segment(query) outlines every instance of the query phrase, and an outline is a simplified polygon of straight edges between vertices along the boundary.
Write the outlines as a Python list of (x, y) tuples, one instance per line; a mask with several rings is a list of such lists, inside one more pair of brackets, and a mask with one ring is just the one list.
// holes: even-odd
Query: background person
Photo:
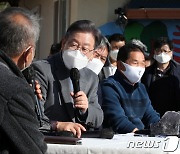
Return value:
[(144, 51), (138, 46), (134, 44), (126, 44), (125, 46), (121, 47), (118, 53), (117, 62), (117, 70), (113, 77), (111, 76), (104, 80), (102, 84), (102, 108), (104, 112), (104, 118), (103, 127), (111, 127), (117, 133), (127, 133), (134, 132), (139, 129), (148, 128), (151, 123), (155, 123), (159, 121), (159, 114), (153, 109), (152, 105), (145, 88), (143, 84), (139, 82), (145, 70), (145, 62)]
[(32, 153), (36, 154), (40, 154), (45, 153), (47, 148), (44, 140), (44, 136), (38, 131), (39, 125), (35, 111), (35, 98), (34, 93), (32, 89), (25, 79), (21, 71), (30, 65), (34, 57), (35, 53), (36, 43), (39, 37), (39, 21), (38, 17), (33, 14), (29, 11), (25, 9), (21, 8), (14, 8), (12, 7), (5, 10), (0, 13), (0, 80), (0, 134), (0, 153), (9, 153), (28, 154)]
[(62, 41), (59, 43), (53, 43), (51, 46), (49, 56), (51, 56), (61, 51)]
[(89, 61), (86, 67), (93, 71), (93, 72), (99, 76), (99, 80), (101, 81), (101, 79), (100, 72), (106, 62), (108, 55), (108, 54), (110, 51), (110, 45), (107, 39), (105, 38), (107, 37), (101, 36), (102, 38), (101, 37), (101, 42), (99, 46), (98, 44), (98, 47), (94, 50), (93, 55), (93, 59)]
[[(97, 128), (102, 125), (103, 117), (103, 112), (98, 102), (97, 91), (98, 83), (98, 79), (96, 74), (86, 68), (89, 60), (92, 59), (94, 50), (99, 44), (100, 38), (100, 33), (95, 26), (94, 23), (88, 20), (80, 20), (73, 23), (68, 29), (65, 35), (62, 45), (62, 51), (52, 56), (46, 60), (37, 61), (33, 65), (37, 73), (37, 79), (40, 83), (44, 102), (44, 110), (46, 115), (50, 120), (52, 124), (52, 129), (58, 131), (70, 131), (74, 133), (77, 137), (81, 137), (81, 131), (86, 131), (87, 127)], [(80, 84), (80, 91), (74, 94), (72, 84), (70, 78), (70, 70), (75, 67), (75, 68), (79, 69), (80, 75), (79, 86)]]
[(142, 78), (142, 83), (145, 85), (152, 103), (153, 107), (159, 112), (161, 116), (167, 111), (179, 111), (180, 109), (180, 67), (179, 63), (175, 62), (173, 59), (173, 45), (171, 40), (170, 40), (166, 37), (159, 37), (154, 43), (154, 56), (155, 62), (149, 67), (147, 67), (145, 72)]
[(105, 38), (107, 37), (102, 36), (100, 45), (95, 49), (93, 57), (95, 57), (90, 61), (89, 61), (87, 66), (86, 67), (88, 68), (98, 75), (99, 79), (98, 94), (97, 92), (98, 96), (98, 101), (101, 106), (102, 104), (102, 94), (100, 84), (103, 80), (104, 78), (104, 74), (103, 76), (102, 71), (103, 67), (107, 60), (107, 58), (111, 48), (109, 43), (107, 39)]
[(99, 76), (101, 76), (100, 80), (102, 80), (112, 75), (114, 75), (115, 72), (117, 68), (117, 56), (120, 48), (124, 45), (125, 45), (125, 38), (122, 34), (116, 33), (112, 35), (111, 35), (108, 40), (110, 44), (111, 48), (111, 49), (108, 56), (107, 60), (104, 66), (101, 71)]

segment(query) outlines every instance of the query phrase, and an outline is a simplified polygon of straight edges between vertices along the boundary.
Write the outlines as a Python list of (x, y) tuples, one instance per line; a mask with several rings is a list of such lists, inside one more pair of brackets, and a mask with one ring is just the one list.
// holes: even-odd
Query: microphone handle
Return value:
[(40, 126), (42, 126), (42, 122), (43, 116), (44, 115), (41, 108), (40, 99), (39, 101), (37, 94), (36, 95), (36, 90), (35, 75), (35, 71), (33, 67), (31, 66), (30, 66), (24, 70), (22, 71), (24, 72), (22, 72), (27, 82), (32, 85), (32, 88), (35, 95), (35, 100), (36, 100), (35, 104), (36, 102), (35, 108), (38, 120), (39, 120), (40, 124)]
[[(72, 80), (73, 88), (74, 89), (74, 94), (75, 94), (80, 91), (79, 80)], [(75, 106), (74, 107), (75, 107), (75, 112), (78, 112), (80, 110), (76, 108)], [(75, 102), (74, 102), (75, 103)], [(74, 104), (75, 105), (75, 104)]]
[(75, 94), (80, 91), (79, 80), (72, 80), (74, 90), (74, 94)]
[(40, 121), (40, 128), (42, 125), (42, 119), (43, 115), (42, 117), (42, 111), (41, 107), (40, 102), (36, 93), (35, 92), (35, 82), (33, 78), (31, 81), (31, 82), (33, 90), (34, 90), (36, 102), (36, 106), (35, 106), (37, 113), (38, 120)]

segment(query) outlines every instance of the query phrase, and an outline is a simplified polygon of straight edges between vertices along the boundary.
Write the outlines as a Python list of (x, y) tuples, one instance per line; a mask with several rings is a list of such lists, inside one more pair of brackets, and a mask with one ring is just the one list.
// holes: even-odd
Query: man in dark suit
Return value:
[[(37, 79), (40, 83), (44, 102), (44, 111), (46, 116), (50, 119), (52, 126), (52, 130), (61, 131), (70, 131), (74, 133), (77, 137), (81, 137), (81, 131), (85, 131), (89, 128), (97, 128), (102, 125), (103, 117), (103, 112), (98, 102), (97, 92), (98, 86), (98, 76), (86, 67), (90, 59), (92, 59), (94, 50), (100, 42), (100, 32), (96, 28), (93, 22), (86, 20), (80, 20), (73, 23), (68, 29), (62, 42), (62, 51), (52, 56), (46, 60), (38, 61), (32, 64), (37, 73)], [(80, 87), (80, 91), (76, 93), (73, 93), (73, 88), (72, 83), (70, 77), (70, 70), (74, 67), (78, 69), (80, 73), (80, 78), (79, 83)]]
[(34, 93), (32, 89), (25, 79), (23, 75), (20, 70), (22, 70), (29, 66), (34, 58), (36, 42), (39, 36), (39, 25), (38, 18), (33, 14), (29, 11), (21, 8), (14, 8), (12, 7), (0, 13), (0, 153), (4, 153), (29, 154), (31, 153), (36, 154), (40, 154), (45, 153), (47, 147), (44, 141), (44, 136), (38, 131), (39, 125), (35, 111), (35, 98)]

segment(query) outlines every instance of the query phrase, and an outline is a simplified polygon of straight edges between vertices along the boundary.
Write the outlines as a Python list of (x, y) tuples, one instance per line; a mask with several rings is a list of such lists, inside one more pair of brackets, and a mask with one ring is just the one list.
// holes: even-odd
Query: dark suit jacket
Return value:
[(15, 154), (40, 154), (45, 153), (47, 147), (44, 141), (44, 136), (38, 131), (39, 125), (35, 111), (35, 99), (33, 90), (23, 77), (22, 73), (20, 71), (17, 67), (4, 53), (0, 51), (0, 153), (6, 153), (6, 154), (10, 153)]
[(110, 75), (109, 66), (106, 66), (102, 68), (98, 76), (100, 81), (100, 82), (109, 77)]
[[(51, 120), (56, 120), (63, 119), (62, 115), (61, 113), (61, 118), (59, 112), (60, 112), (58, 107), (62, 104), (63, 102), (65, 106), (64, 113), (64, 119), (66, 116), (66, 120), (62, 120), (67, 122), (67, 117), (69, 117), (68, 121), (79, 122), (83, 122), (78, 118), (74, 118), (78, 116), (76, 115), (75, 117), (74, 110), (75, 110), (73, 106), (74, 103), (72, 97), (70, 96), (70, 92), (72, 92), (72, 86), (70, 83), (70, 72), (65, 66), (62, 57), (62, 53), (58, 53), (46, 60), (44, 60), (36, 61), (33, 65), (37, 73), (37, 79), (40, 83), (44, 101), (45, 101), (44, 107), (45, 109), (45, 113), (49, 118)], [(98, 127), (102, 124), (103, 118), (103, 112), (99, 104), (98, 103), (97, 91), (98, 85), (98, 80), (97, 75), (90, 70), (86, 68), (84, 68), (80, 70), (80, 90), (85, 92), (87, 96), (89, 102), (88, 113), (87, 117), (84, 122), (86, 124), (92, 124), (90, 125), (94, 127)]]

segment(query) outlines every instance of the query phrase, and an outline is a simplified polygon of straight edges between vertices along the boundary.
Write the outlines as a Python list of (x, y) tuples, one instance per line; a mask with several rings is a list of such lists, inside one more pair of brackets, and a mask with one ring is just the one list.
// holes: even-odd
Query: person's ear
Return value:
[(126, 70), (125, 67), (121, 61), (119, 61), (121, 60), (117, 61), (117, 66), (118, 70), (126, 71), (124, 70)]
[(30, 61), (34, 58), (34, 48), (31, 46), (29, 46), (24, 52), (24, 59), (26, 63)]

